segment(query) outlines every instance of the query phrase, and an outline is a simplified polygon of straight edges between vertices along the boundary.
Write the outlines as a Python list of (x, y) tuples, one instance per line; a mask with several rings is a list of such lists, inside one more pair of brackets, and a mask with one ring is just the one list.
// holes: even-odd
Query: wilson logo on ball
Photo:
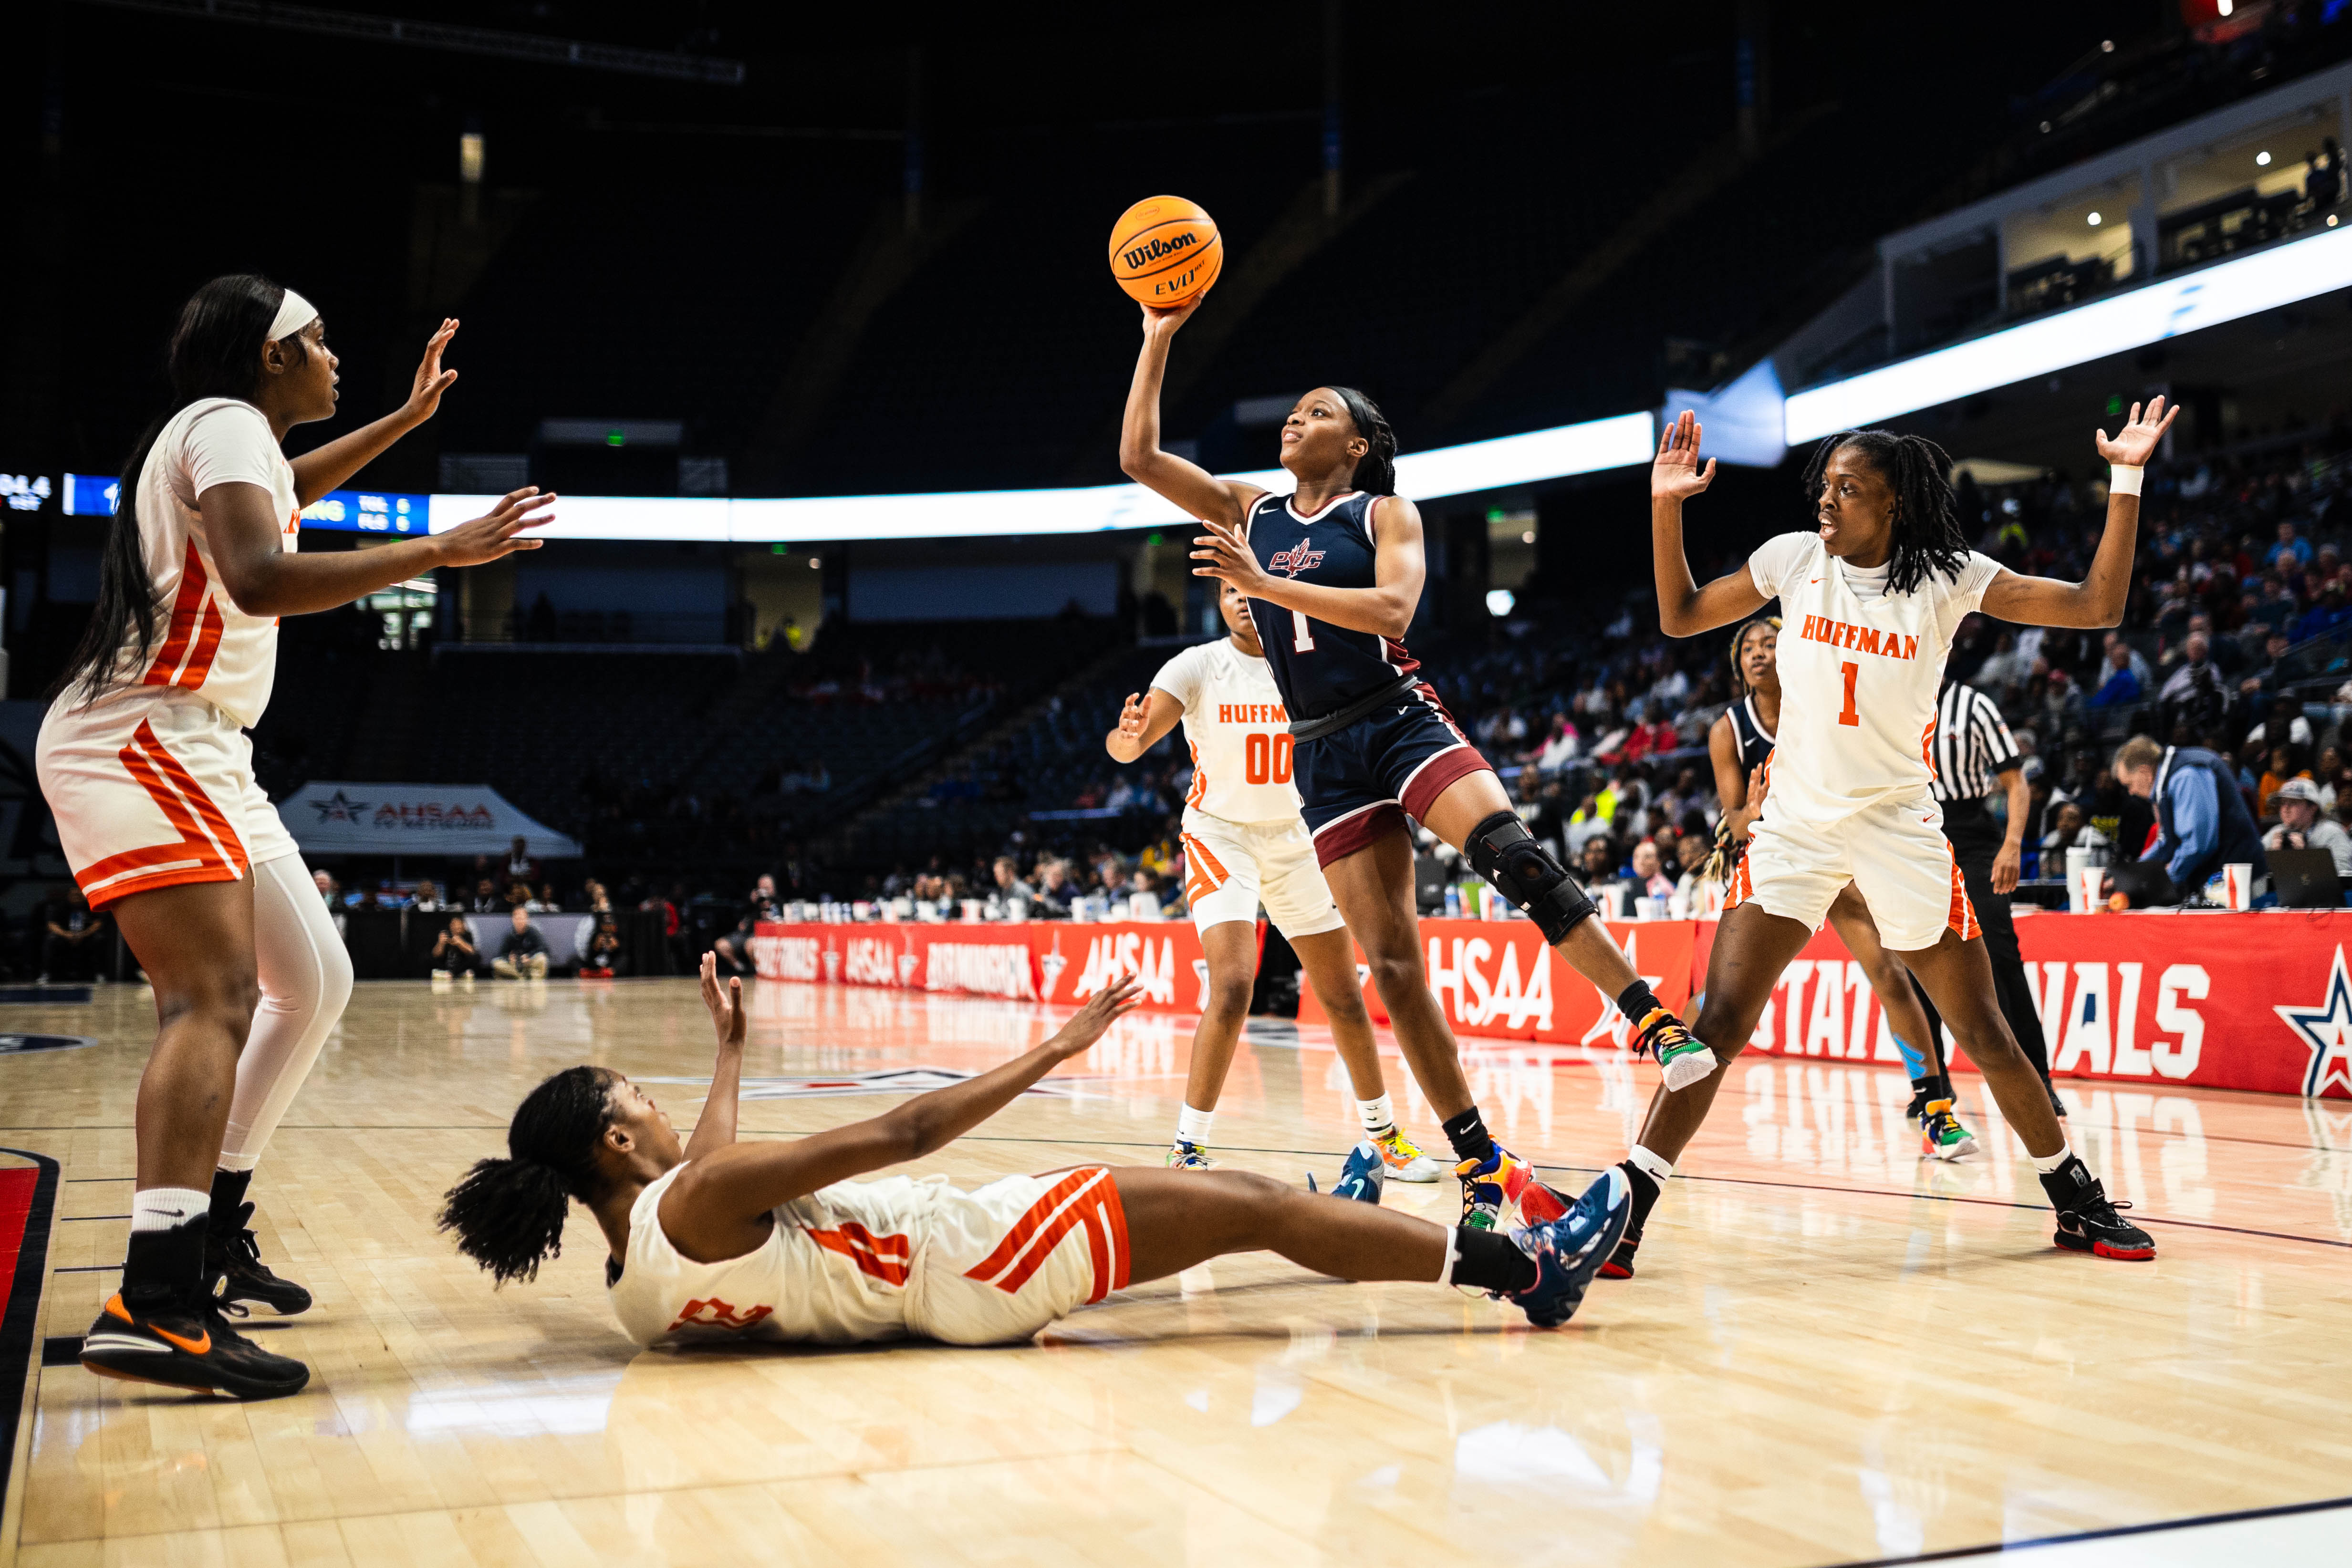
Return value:
[(1126, 250), (1122, 255), (1122, 259), (1129, 268), (1140, 268), (1164, 257), (1194, 247), (1199, 242), (1199, 235), (1190, 233), (1182, 233), (1171, 239), (1153, 238), (1146, 244)]

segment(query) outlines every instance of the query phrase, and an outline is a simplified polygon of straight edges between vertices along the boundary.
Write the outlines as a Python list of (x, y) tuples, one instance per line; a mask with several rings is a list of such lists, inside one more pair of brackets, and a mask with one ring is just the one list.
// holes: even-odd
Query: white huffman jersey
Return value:
[(1927, 799), (1937, 695), (1954, 632), (2002, 568), (1992, 559), (1972, 552), (1956, 579), (1933, 575), (1907, 595), (1887, 592), (1889, 568), (1854, 569), (1828, 554), (1817, 532), (1777, 536), (1755, 551), (1748, 565), (1759, 592), (1780, 599), (1783, 622), (1776, 656), (1782, 696), (1776, 747), (1768, 761), (1765, 820), (1826, 827), (1885, 800), (1914, 792)]
[(1293, 744), (1286, 712), (1266, 660), (1244, 654), (1227, 638), (1186, 649), (1163, 666), (1150, 684), (1183, 705), (1183, 727), (1192, 751), (1194, 777), (1185, 807), (1230, 822), (1252, 824), (1299, 820), (1301, 800), (1293, 782)]

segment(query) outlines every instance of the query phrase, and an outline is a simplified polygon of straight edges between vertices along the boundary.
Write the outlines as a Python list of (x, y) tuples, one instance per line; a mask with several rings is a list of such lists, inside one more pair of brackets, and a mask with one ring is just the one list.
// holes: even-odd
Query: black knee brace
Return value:
[(1533, 918), (1549, 945), (1563, 941), (1577, 924), (1598, 912), (1581, 888), (1552, 855), (1532, 838), (1517, 814), (1505, 810), (1485, 819), (1469, 833), (1464, 848), (1474, 870), (1495, 885), (1515, 905)]

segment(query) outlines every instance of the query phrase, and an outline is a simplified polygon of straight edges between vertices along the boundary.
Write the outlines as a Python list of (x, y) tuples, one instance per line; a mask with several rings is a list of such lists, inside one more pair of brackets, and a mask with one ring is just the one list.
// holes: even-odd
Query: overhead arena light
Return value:
[(1792, 445), (2061, 370), (2352, 286), (2352, 230), (2337, 229), (2187, 274), (1789, 396), (1785, 407), (1786, 441)]
[[(1038, 489), (782, 498), (621, 497), (563, 496), (557, 507), (562, 520), (538, 532), (550, 538), (698, 540), (754, 543), (1063, 534), (1171, 525), (1183, 521), (1181, 511), (1138, 484)], [(1641, 465), (1652, 459), (1655, 437), (1651, 414), (1639, 413), (1399, 456), (1398, 493), (1419, 499), (1431, 499)], [(488, 510), (498, 497), (483, 495), (434, 495), (430, 501), (431, 528), (444, 531)], [(1229, 476), (1270, 489), (1287, 489), (1288, 476), (1277, 468)]]

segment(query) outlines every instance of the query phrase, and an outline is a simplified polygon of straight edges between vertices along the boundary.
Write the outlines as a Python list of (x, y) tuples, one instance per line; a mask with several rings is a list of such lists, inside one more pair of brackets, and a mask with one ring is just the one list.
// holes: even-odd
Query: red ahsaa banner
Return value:
[(1147, 1010), (1197, 1012), (1206, 999), (1206, 963), (1197, 935), (1189, 921), (1099, 924), (893, 925), (760, 924), (751, 943), (755, 971), (764, 977), (1069, 1003), (1086, 1000), (1118, 974), (1139, 977)]
[[(1614, 1005), (1546, 944), (1529, 921), (1423, 920), (1420, 923), (1425, 967), (1449, 1023), (1461, 1034), (1570, 1043), (1629, 1043), (1630, 1025)], [(1691, 997), (1693, 925), (1692, 922), (1608, 922), (1609, 935), (1664, 1004), (1679, 1013)], [(1359, 947), (1358, 963), (1366, 1001), (1376, 1024), (1389, 1019)], [(1309, 985), (1301, 987), (1300, 1022), (1322, 1022), (1326, 1017)]]
[[(2352, 911), (2282, 913), (2043, 915), (2017, 922), (2021, 948), (2056, 1076), (2352, 1098), (2352, 988), (2344, 951), (2352, 939)], [(1073, 1003), (1086, 999), (1118, 973), (1140, 976), (1149, 1010), (1197, 1013), (1206, 998), (1206, 960), (1189, 922), (1086, 925), (761, 925), (751, 943), (756, 971), (765, 977)], [(1424, 964), (1448, 1020), (1461, 1035), (1572, 1043), (1627, 1043), (1628, 1020), (1543, 942), (1528, 922), (1422, 921)], [(1750, 1042), (1750, 1051), (1898, 1064), (1900, 1058), (1863, 973), (1830, 930), (1814, 936), (1783, 975)], [(1680, 1012), (1703, 983), (1717, 922), (1608, 923), (1609, 934), (1665, 1004)], [(1359, 971), (1375, 1022), (1388, 1021), (1360, 952)], [(1302, 987), (1301, 1022), (1324, 1020), (1311, 987)]]
[[(2352, 938), (2352, 910), (2231, 915), (2146, 913), (2034, 915), (2015, 923), (2054, 1076), (2352, 1098), (2352, 984), (2347, 984), (2344, 947)], [(1749, 1051), (1892, 1063), (1900, 1061), (1876, 998), (1834, 933), (1824, 928), (1785, 971), (1750, 1042)], [(1717, 923), (1704, 922), (1695, 945), (1696, 984), (1701, 988)]]

